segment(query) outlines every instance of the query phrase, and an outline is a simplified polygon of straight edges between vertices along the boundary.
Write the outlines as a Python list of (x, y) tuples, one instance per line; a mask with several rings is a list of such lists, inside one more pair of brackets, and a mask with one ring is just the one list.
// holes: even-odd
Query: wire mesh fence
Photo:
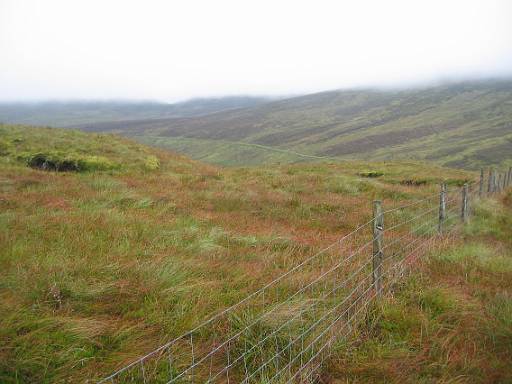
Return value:
[[(320, 368), (329, 354), (331, 345), (337, 340), (348, 336), (365, 314), (366, 309), (380, 293), (376, 288), (374, 218), (320, 251), (314, 254), (239, 302), (215, 315), (195, 328), (104, 378), (99, 383), (305, 383), (315, 382)], [(407, 269), (439, 239), (449, 235), (463, 219), (465, 198), (471, 199), (480, 193), (473, 185), (466, 195), (457, 187), (445, 192), (443, 214), (441, 215), (440, 193), (436, 193), (406, 205), (394, 207), (383, 211), (383, 235), (381, 271), (378, 276), (384, 293), (403, 276)]]

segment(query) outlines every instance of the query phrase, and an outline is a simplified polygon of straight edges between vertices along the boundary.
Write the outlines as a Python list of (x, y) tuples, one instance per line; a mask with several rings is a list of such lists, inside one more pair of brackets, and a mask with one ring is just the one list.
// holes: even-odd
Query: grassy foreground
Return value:
[[(84, 382), (87, 378), (99, 378), (186, 330), (238, 300), (369, 218), (372, 198), (381, 198), (387, 208), (436, 192), (441, 179), (455, 185), (475, 176), (471, 173), (416, 163), (375, 163), (357, 162), (305, 164), (274, 167), (220, 169), (110, 135), (89, 135), (69, 130), (45, 129), (0, 125), (1, 154), (0, 164), (0, 383)], [(476, 217), (467, 230), (465, 242), (451, 244), (443, 254), (433, 256), (388, 303), (377, 310), (371, 334), (364, 334), (358, 347), (342, 345), (325, 377), (328, 382), (403, 381), (403, 377), (421, 377), (425, 383), (440, 378), (448, 382), (471, 382), (487, 378), (492, 370), (498, 382), (509, 377), (511, 303), (510, 222), (510, 195), (502, 202), (484, 202), (476, 211)], [(60, 157), (99, 157), (117, 166), (57, 173), (30, 167), (27, 156), (49, 148)]]

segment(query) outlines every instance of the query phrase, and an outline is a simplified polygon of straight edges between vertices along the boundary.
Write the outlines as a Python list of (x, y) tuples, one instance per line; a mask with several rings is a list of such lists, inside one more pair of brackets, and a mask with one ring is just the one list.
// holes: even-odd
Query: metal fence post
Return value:
[(465, 183), (462, 189), (462, 203), (461, 218), (464, 224), (468, 222), (468, 195), (469, 197), (468, 189), (468, 185), (469, 184)]
[(382, 211), (382, 201), (377, 200), (373, 202), (373, 273), (373, 283), (377, 296), (381, 296), (383, 288), (382, 287), (382, 271), (383, 251), (382, 247), (383, 239), (384, 219)]
[(443, 225), (445, 220), (446, 210), (446, 184), (442, 182), (441, 186), (439, 204), (439, 215), (438, 230), (439, 234), (442, 234), (443, 230)]

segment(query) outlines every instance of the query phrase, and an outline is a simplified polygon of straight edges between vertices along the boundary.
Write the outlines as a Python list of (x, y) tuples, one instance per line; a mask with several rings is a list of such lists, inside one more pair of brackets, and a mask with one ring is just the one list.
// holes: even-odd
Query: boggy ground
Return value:
[[(76, 131), (1, 125), (0, 136), (0, 383), (73, 382), (105, 375), (182, 333), (221, 309), (227, 307), (313, 253), (369, 219), (372, 199), (380, 198), (388, 209), (436, 192), (442, 179), (455, 186), (475, 177), (472, 173), (419, 163), (324, 162), (286, 166), (224, 169), (210, 166), (110, 135), (85, 134)], [(482, 234), (476, 220), (468, 229), (468, 240), (459, 253), (447, 253), (434, 258), (422, 273), (380, 309), (383, 315), (376, 318), (372, 333), (355, 351), (341, 353), (328, 380), (367, 380), (384, 375), (392, 379), (427, 371), (434, 377), (451, 377), (452, 372), (464, 372), (488, 379), (494, 363), (503, 378), (509, 337), (510, 315), (509, 286), (498, 261), (508, 268), (506, 225), (492, 216), (485, 216), (486, 209), (500, 210), (495, 202), (482, 211), (492, 231)], [(86, 160), (106, 165), (77, 172), (58, 172), (29, 168), (27, 159), (50, 148), (52, 156)], [(473, 371), (461, 369), (467, 360), (465, 353), (474, 358)], [(423, 288), (415, 297), (414, 283)]]

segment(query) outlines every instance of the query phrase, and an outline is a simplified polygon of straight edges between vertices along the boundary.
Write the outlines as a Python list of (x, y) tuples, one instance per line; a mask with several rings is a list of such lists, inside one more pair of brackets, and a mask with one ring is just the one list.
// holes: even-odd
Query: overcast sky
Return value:
[(0, 100), (123, 98), (175, 101), (188, 98), (234, 94), (294, 94), (357, 86), (400, 86), (442, 80), (512, 75), (512, 0), (427, 0), (423, 1), (365, 0), (309, 1), (287, 0), (143, 0), (0, 0)]

